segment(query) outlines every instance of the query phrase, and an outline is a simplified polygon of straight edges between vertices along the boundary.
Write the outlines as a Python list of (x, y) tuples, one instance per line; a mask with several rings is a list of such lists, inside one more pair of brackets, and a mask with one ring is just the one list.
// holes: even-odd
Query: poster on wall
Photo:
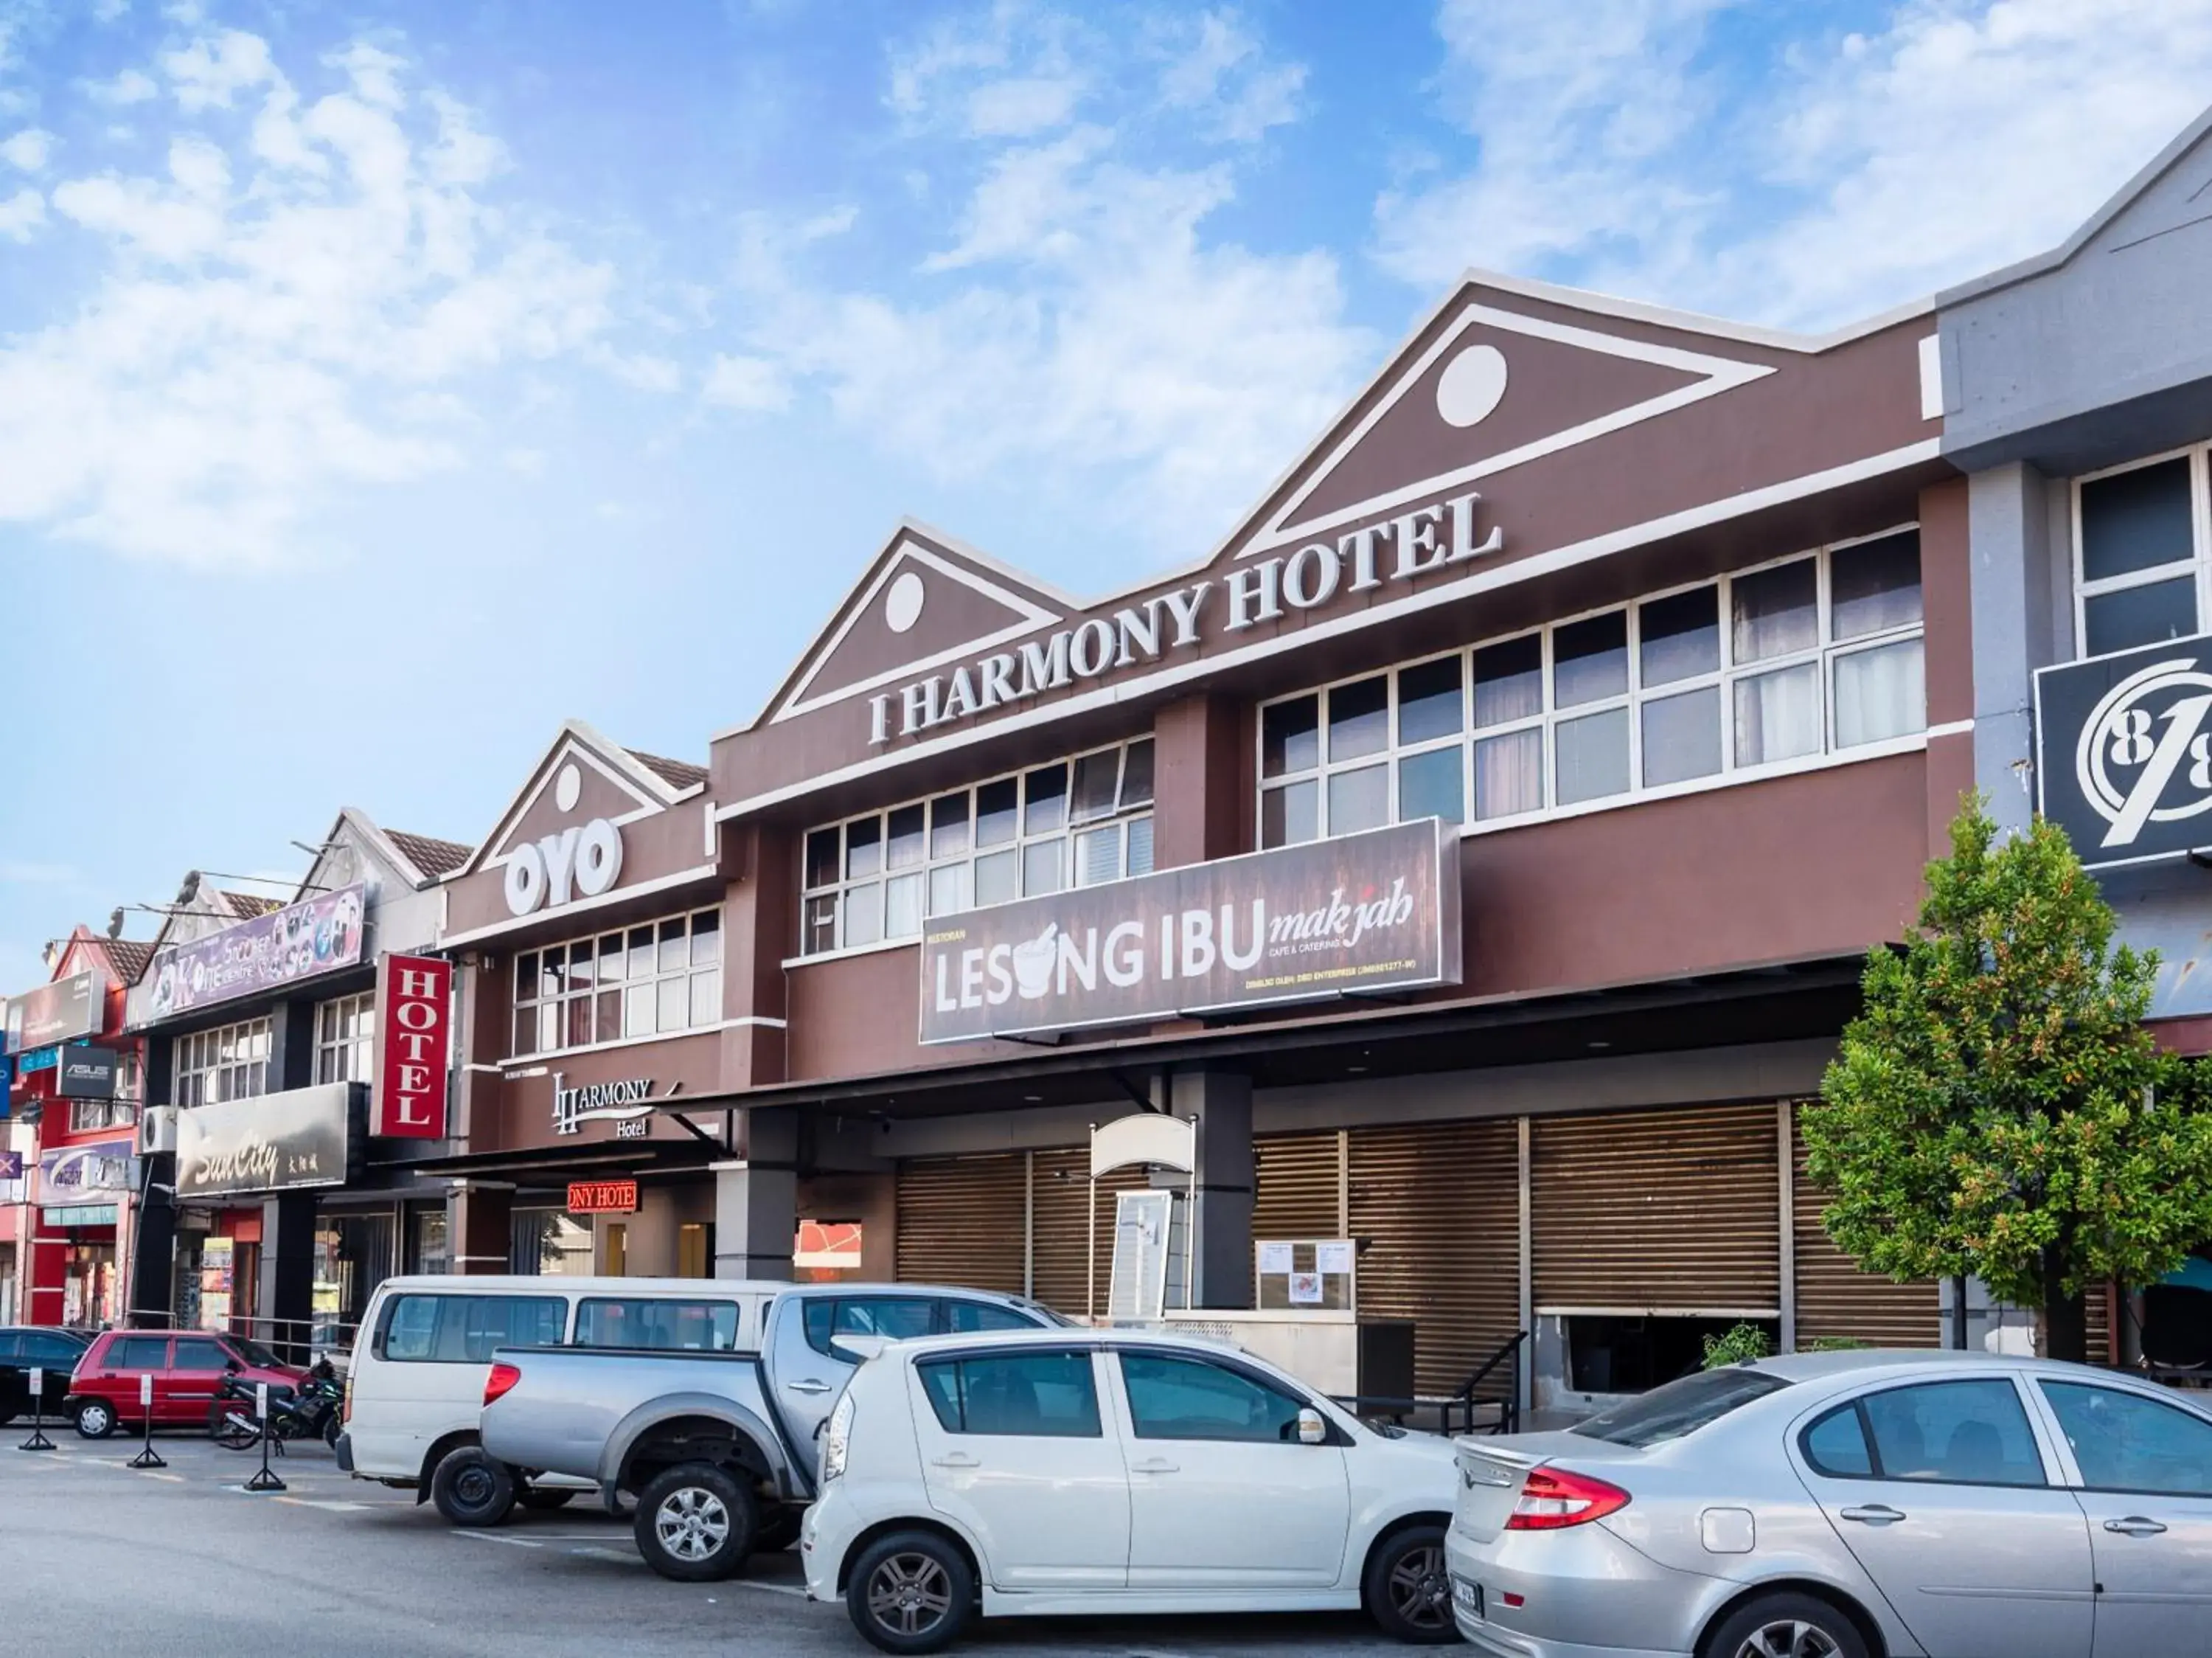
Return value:
[(100, 1033), (105, 1002), (100, 975), (89, 971), (38, 987), (8, 1001), (6, 1014), (7, 1050), (15, 1052), (64, 1043)]
[(359, 884), (318, 895), (161, 953), (149, 969), (153, 988), (148, 1022), (358, 964), (364, 947), (365, 886)]
[(235, 1245), (230, 1238), (208, 1237), (201, 1246), (198, 1279), (198, 1327), (210, 1330), (225, 1330), (229, 1321), (233, 1295)]

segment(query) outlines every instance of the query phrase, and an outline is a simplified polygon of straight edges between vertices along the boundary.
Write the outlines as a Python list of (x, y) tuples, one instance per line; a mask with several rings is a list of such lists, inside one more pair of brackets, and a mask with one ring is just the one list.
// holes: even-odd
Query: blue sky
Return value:
[(1466, 265), (1483, 265), (1769, 323), (1819, 328), (1877, 311), (2056, 241), (2197, 113), (2212, 81), (2212, 0), (1513, 0), (1100, 9), (1046, 3), (256, 3), (0, 0), (0, 991), (35, 982), (40, 942), (120, 903), (162, 901), (185, 871), (290, 872), (343, 803), (415, 832), (476, 838), (566, 716), (636, 746), (703, 760), (708, 734), (750, 716), (901, 514), (911, 514), (1081, 593), (1209, 547)]

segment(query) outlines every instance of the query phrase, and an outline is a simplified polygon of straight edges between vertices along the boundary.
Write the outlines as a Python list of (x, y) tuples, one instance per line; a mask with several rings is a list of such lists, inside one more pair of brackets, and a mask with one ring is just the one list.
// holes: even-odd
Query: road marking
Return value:
[(281, 1496), (275, 1500), (295, 1506), (303, 1506), (331, 1512), (353, 1512), (366, 1510), (371, 1505), (350, 1501)]
[(185, 1477), (178, 1473), (163, 1472), (149, 1470), (134, 1470), (146, 1478), (167, 1483), (185, 1483)]
[(526, 1539), (499, 1535), (478, 1530), (455, 1529), (447, 1533), (455, 1539), (534, 1549), (544, 1546), (541, 1542)]
[(724, 1586), (804, 1598), (805, 1592), (803, 1588), (785, 1584), (773, 1583), (740, 1578), (723, 1579)]

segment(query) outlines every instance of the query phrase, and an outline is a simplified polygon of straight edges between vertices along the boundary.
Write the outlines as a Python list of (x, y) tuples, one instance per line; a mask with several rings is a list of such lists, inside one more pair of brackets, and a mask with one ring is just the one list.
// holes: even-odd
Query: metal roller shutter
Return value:
[[(1358, 1310), (1364, 1315), (1415, 1322), (1417, 1385), (1423, 1393), (1449, 1393), (1516, 1331), (1519, 1310), (1519, 1218), (1517, 1125), (1510, 1119), (1352, 1128), (1347, 1149), (1351, 1234), (1363, 1243), (1357, 1262)], [(1502, 1396), (1510, 1382), (1501, 1368), (1484, 1393)]]
[(1252, 1229), (1254, 1239), (1325, 1239), (1342, 1236), (1343, 1218), (1340, 1212), (1340, 1142), (1336, 1131), (1255, 1137), (1255, 1188)]
[(1021, 1152), (986, 1155), (905, 1161), (898, 1166), (896, 1196), (896, 1268), (900, 1281), (949, 1284), (1020, 1294), (1024, 1283), (1025, 1156)]
[(1765, 1104), (1535, 1119), (1533, 1127), (1531, 1185), (1534, 1299), (1537, 1307), (1650, 1311), (1778, 1312), (1780, 1300), (1780, 1177), (1776, 1106)]
[(1875, 1346), (1936, 1347), (1943, 1344), (1939, 1285), (1933, 1280), (1901, 1283), (1864, 1270), (1838, 1247), (1821, 1224), (1826, 1194), (1811, 1181), (1807, 1170), (1808, 1153), (1793, 1122), (1794, 1160), (1793, 1210), (1796, 1292), (1796, 1341), (1802, 1350), (1821, 1338), (1851, 1340)]
[[(1044, 1149), (1034, 1152), (1034, 1297), (1069, 1317), (1082, 1318), (1088, 1308), (1084, 1283), (1086, 1257), (1085, 1194), (1090, 1191), (1088, 1147)], [(1141, 1189), (1148, 1181), (1142, 1169), (1124, 1169), (1102, 1178), (1097, 1185), (1097, 1252), (1095, 1304), (1103, 1315), (1111, 1259), (1116, 1198), (1121, 1192)]]

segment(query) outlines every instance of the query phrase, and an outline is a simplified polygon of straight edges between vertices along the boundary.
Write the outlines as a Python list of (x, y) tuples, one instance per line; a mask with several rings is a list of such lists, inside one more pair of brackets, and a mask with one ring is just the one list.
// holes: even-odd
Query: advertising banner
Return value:
[(149, 1022), (358, 964), (363, 949), (365, 888), (359, 884), (319, 895), (159, 954), (149, 972), (153, 984)]
[(71, 1045), (60, 1050), (57, 1057), (57, 1094), (60, 1098), (108, 1101), (115, 1097), (119, 1056), (115, 1050), (84, 1045)]
[(54, 1045), (100, 1033), (104, 1009), (103, 976), (89, 971), (38, 987), (9, 1000), (7, 1009), (7, 1048), (13, 1051)]
[(177, 1196), (185, 1201), (213, 1196), (343, 1184), (352, 1145), (351, 1083), (338, 1083), (189, 1107), (179, 1111), (177, 1128)]
[(2160, 643), (2039, 671), (2035, 680), (2038, 784), (2042, 814), (2065, 829), (2082, 862), (2093, 869), (2177, 856), (2212, 844), (2212, 636)]
[(638, 1186), (634, 1179), (570, 1182), (566, 1208), (573, 1214), (625, 1213), (635, 1211), (638, 1205)]
[(933, 919), (921, 949), (921, 1041), (925, 1045), (1078, 1028), (1455, 982), (1462, 970), (1456, 844), (1434, 819), (1175, 869)]
[(137, 1189), (136, 1137), (127, 1136), (44, 1150), (40, 1155), (37, 1201), (44, 1205), (97, 1201)]
[(453, 964), (442, 959), (387, 954), (379, 963), (377, 1002), (377, 1067), (371, 1133), (380, 1137), (439, 1139), (447, 1134), (447, 1069)]

